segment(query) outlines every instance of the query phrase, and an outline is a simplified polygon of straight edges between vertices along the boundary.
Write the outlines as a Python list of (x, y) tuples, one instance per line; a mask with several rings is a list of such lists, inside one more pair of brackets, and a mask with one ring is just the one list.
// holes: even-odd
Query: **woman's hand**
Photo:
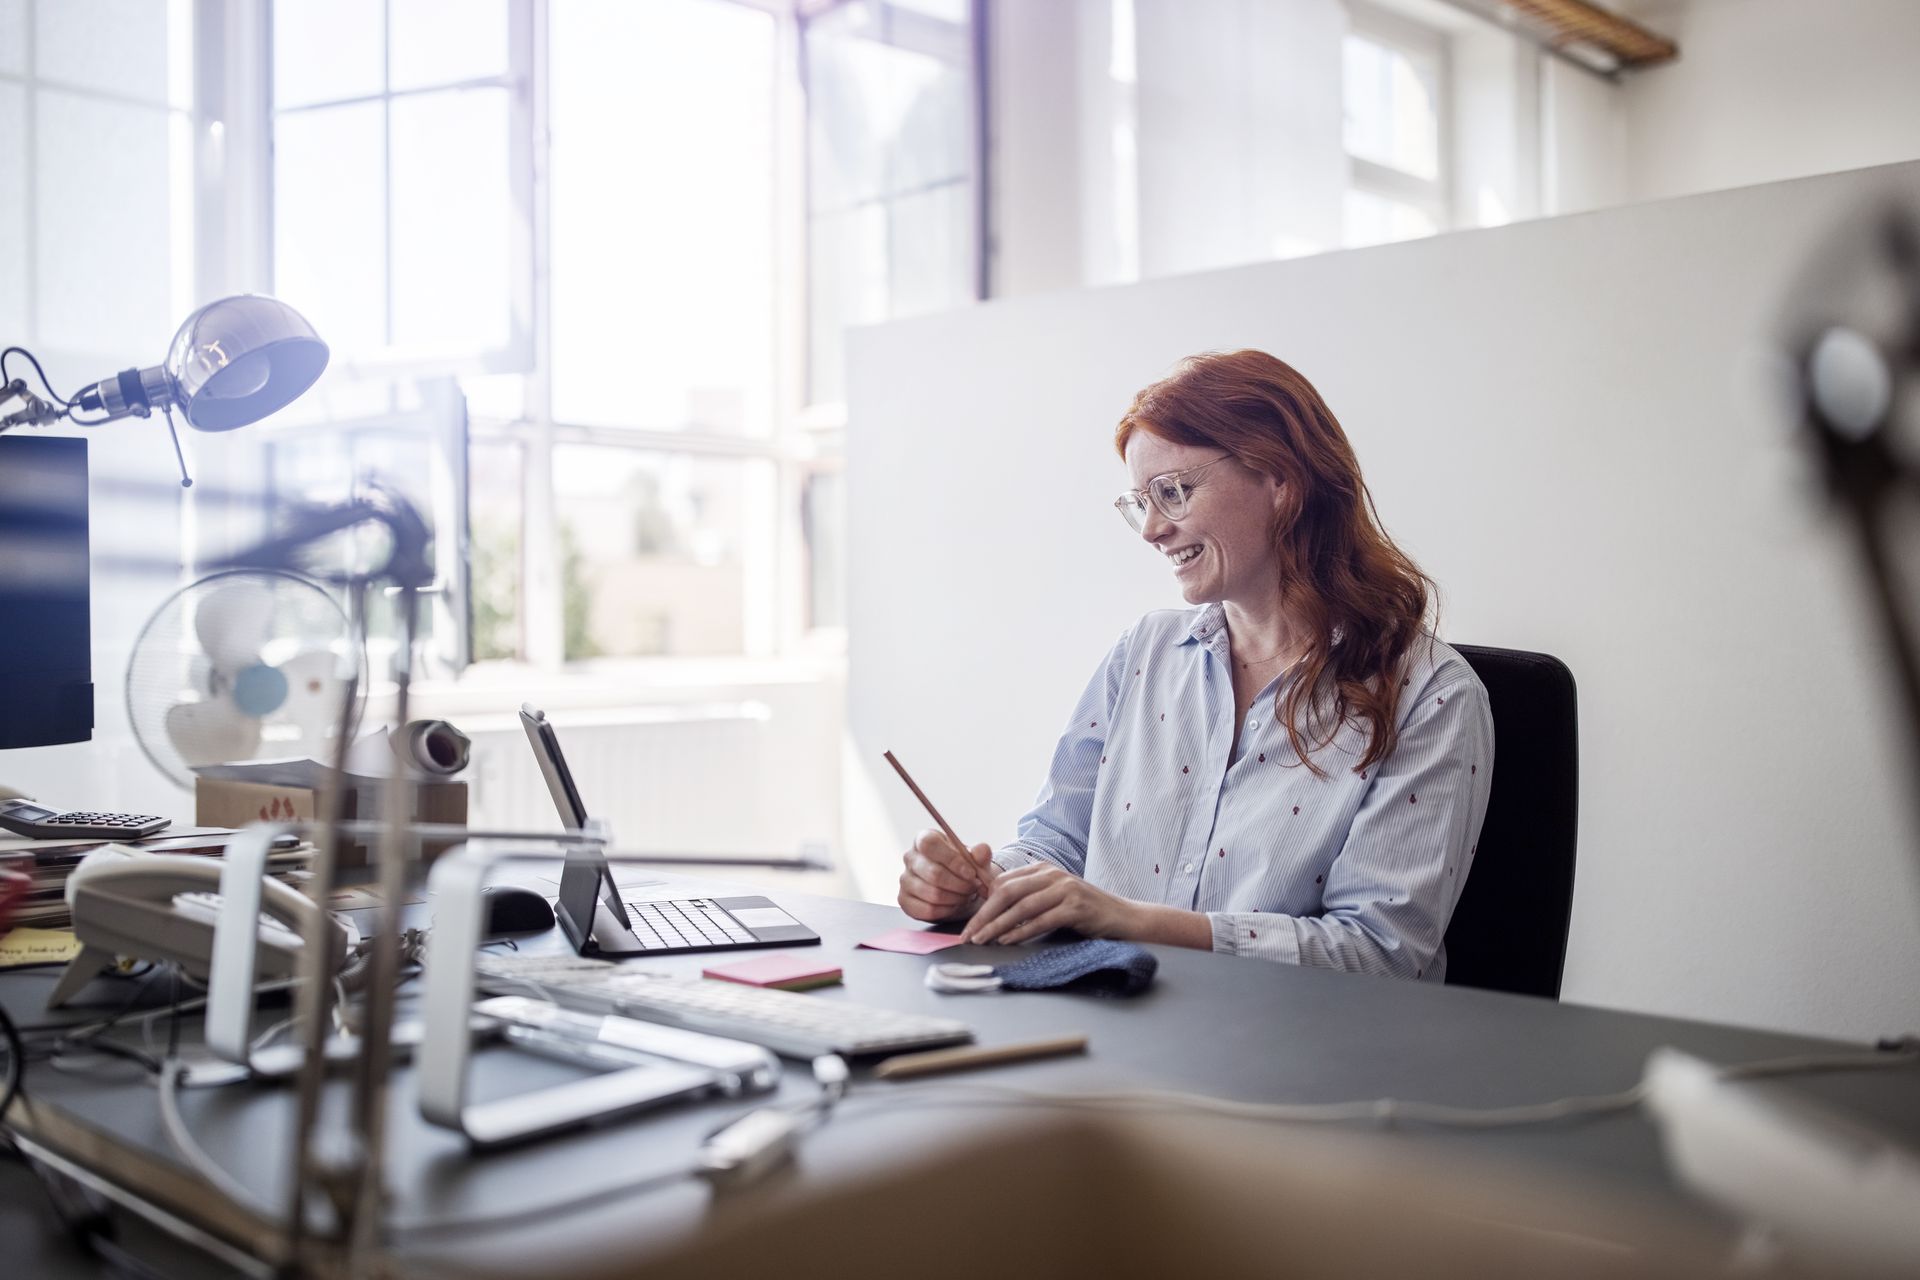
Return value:
[(981, 904), (962, 935), (963, 942), (1016, 944), (1060, 928), (1071, 928), (1088, 937), (1129, 937), (1134, 933), (1137, 904), (1094, 887), (1085, 880), (1049, 862), (1038, 862), (1006, 871), (995, 879), (991, 895)]
[(997, 871), (991, 861), (992, 850), (987, 844), (977, 844), (964, 851), (939, 830), (930, 829), (921, 831), (912, 848), (904, 856), (904, 869), (899, 881), (898, 905), (912, 918), (932, 922), (952, 919), (964, 913), (968, 906), (981, 898), (980, 883), (992, 884)]

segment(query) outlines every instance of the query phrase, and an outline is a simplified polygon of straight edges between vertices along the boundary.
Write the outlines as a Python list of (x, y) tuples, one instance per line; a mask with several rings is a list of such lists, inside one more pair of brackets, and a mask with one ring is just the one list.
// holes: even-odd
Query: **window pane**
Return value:
[(845, 329), (851, 325), (869, 323), (886, 318), (889, 292), (886, 252), (886, 211), (883, 205), (871, 205), (844, 213), (815, 215), (810, 224), (811, 262), (809, 277), (809, 403), (834, 404), (844, 400)]
[(968, 71), (920, 52), (892, 47), (869, 37), (870, 26), (851, 23), (852, 9), (838, 9), (807, 25), (810, 197), (815, 210), (841, 209), (868, 200), (967, 175), (971, 170)]
[(273, 11), (273, 86), (275, 107), (286, 107), (380, 93), (383, 89), (384, 46), (382, 28), (384, 0), (275, 0)]
[(377, 102), (282, 115), (276, 119), (274, 155), (275, 293), (306, 316), (339, 357), (372, 351), (387, 343), (386, 268), (383, 157), (383, 107)]
[(509, 101), (505, 88), (417, 94), (392, 100), (393, 343), (409, 352), (463, 354), (499, 349), (509, 340), (512, 251), (509, 239), (512, 204), (507, 168)]
[[(29, 340), (34, 336), (28, 329), (26, 210), (28, 186), (22, 182), (0, 183), (0, 343)], [(26, 150), (25, 106), (26, 90), (20, 85), (0, 82), (0, 155), (23, 156)]]
[(0, 0), (0, 72), (22, 73), (25, 69), (24, 45), (25, 41), (25, 13), (28, 0)]
[[(173, 172), (167, 109), (128, 105), (43, 88), (37, 95), (35, 205), (39, 236), (36, 341), (46, 346), (147, 364), (160, 360), (180, 319), (172, 293), (174, 183), (187, 183), (188, 174)], [(99, 192), (95, 185), (100, 173), (113, 173), (119, 198)]]
[(809, 123), (808, 159), (811, 206), (816, 210), (840, 209), (881, 196), (886, 191), (885, 168), (889, 119), (887, 109), (890, 50), (875, 41), (841, 34), (849, 10), (841, 8), (807, 24), (805, 42)]
[(807, 594), (810, 628), (846, 626), (845, 595), (846, 516), (844, 476), (836, 472), (822, 472), (809, 476), (804, 490), (802, 514), (808, 573)]
[(971, 298), (972, 255), (970, 249), (972, 219), (971, 184), (957, 183), (893, 200), (890, 210), (890, 295), (892, 316), (907, 316), (954, 306)]
[(36, 74), (43, 79), (139, 98), (157, 104), (189, 105), (191, 100), (191, 68), (170, 57), (176, 26), (183, 37), (191, 32), (191, 10), (183, 0), (93, 0), (81, 4), (66, 0), (40, 0), (35, 9)]
[(498, 421), (518, 421), (527, 418), (527, 380), (522, 374), (471, 375), (460, 379), (460, 388), (466, 398), (469, 416), (474, 419)]
[(715, 459), (565, 444), (553, 450), (554, 499), (560, 543), (566, 656), (568, 660), (609, 655), (692, 655), (741, 653), (744, 649), (745, 531), (748, 504), (760, 501), (772, 467), (759, 460)]
[(969, 0), (885, 0), (890, 8), (915, 12), (964, 26), (968, 22)]
[(524, 504), (522, 485), (524, 458), (520, 444), (510, 441), (474, 441), (470, 443), (470, 579), (474, 661), (520, 657), (524, 649), (522, 591)]
[(1426, 212), (1416, 206), (1357, 190), (1348, 190), (1345, 194), (1345, 244), (1350, 247), (1359, 247), (1433, 235), (1438, 229), (1434, 219)]
[(556, 0), (551, 9), (553, 412), (561, 421), (735, 434), (770, 430), (772, 404), (775, 23), (769, 14), (719, 0), (661, 0), (641, 6), (604, 0)]
[(1344, 44), (1345, 148), (1352, 154), (1429, 180), (1439, 177), (1438, 68), (1430, 58), (1415, 59), (1405, 52), (1350, 34)]
[(396, 90), (427, 87), (504, 74), (508, 68), (506, 0), (390, 0), (390, 66), (391, 87)]

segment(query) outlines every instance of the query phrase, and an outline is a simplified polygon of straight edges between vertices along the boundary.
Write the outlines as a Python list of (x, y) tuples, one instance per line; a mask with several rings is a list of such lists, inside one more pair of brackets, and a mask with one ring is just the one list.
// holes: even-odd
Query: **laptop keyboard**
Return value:
[(703, 899), (631, 902), (626, 904), (633, 933), (645, 950), (680, 950), (754, 943), (755, 938), (722, 909)]

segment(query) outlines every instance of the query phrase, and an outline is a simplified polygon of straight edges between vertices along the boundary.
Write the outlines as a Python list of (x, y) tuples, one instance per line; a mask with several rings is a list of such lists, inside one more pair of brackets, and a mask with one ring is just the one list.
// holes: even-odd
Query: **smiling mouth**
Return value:
[(1179, 551), (1167, 553), (1167, 558), (1176, 569), (1189, 563), (1199, 556), (1202, 550), (1202, 546), (1194, 545)]

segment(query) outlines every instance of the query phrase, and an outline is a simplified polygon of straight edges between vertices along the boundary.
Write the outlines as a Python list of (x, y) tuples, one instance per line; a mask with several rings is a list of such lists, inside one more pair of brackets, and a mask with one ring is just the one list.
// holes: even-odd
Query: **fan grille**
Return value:
[(149, 760), (179, 787), (194, 787), (193, 765), (295, 757), (329, 760), (343, 695), (350, 678), (355, 700), (348, 721), (349, 736), (357, 731), (364, 703), (365, 651), (344, 610), (322, 586), (299, 575), (277, 571), (237, 570), (210, 575), (185, 586), (164, 601), (142, 629), (126, 670), (126, 701), (134, 735)]

